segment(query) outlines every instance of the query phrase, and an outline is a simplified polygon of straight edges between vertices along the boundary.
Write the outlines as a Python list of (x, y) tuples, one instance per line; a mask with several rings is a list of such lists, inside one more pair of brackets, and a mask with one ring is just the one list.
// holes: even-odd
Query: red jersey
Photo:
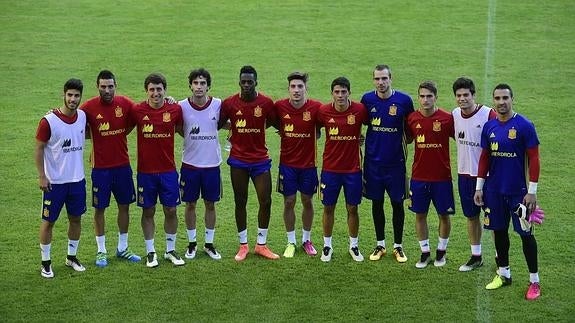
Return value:
[(362, 124), (368, 120), (368, 115), (367, 110), (363, 104), (356, 102), (351, 102), (347, 110), (343, 112), (339, 112), (334, 108), (333, 103), (323, 105), (319, 108), (318, 117), (318, 124), (324, 127), (326, 135), (324, 152), (323, 157), (323, 170), (338, 173), (353, 173), (361, 171), (360, 140), (361, 130)]
[(287, 98), (275, 102), (275, 107), (281, 136), (280, 163), (283, 165), (296, 168), (311, 168), (316, 166), (316, 132), (317, 114), (321, 103), (317, 101), (308, 99), (302, 107), (298, 108), (294, 108)]
[(419, 111), (415, 111), (408, 116), (408, 126), (407, 128), (409, 136), (414, 139), (415, 146), (414, 159), (412, 169), (412, 179), (420, 181), (429, 181), (434, 182), (451, 180), (451, 175), (449, 145), (449, 137), (454, 138), (454, 122), (452, 114), (439, 108), (434, 114), (428, 117), (423, 116)]
[(182, 112), (181, 107), (177, 104), (171, 104), (165, 103), (161, 108), (157, 109), (152, 108), (145, 100), (133, 107), (130, 113), (130, 121), (137, 126), (137, 152), (138, 156), (137, 167), (138, 172), (143, 173), (159, 173), (171, 171), (176, 169), (174, 158), (174, 139), (175, 127), (182, 124)]
[(91, 157), (92, 167), (97, 168), (108, 168), (127, 165), (130, 163), (129, 159), (127, 141), (127, 134), (130, 129), (129, 124), (129, 115), (130, 111), (134, 105), (134, 102), (128, 98), (123, 96), (114, 96), (113, 101), (108, 104), (102, 101), (100, 97), (94, 97), (84, 103), (80, 108), (86, 113), (87, 121), (91, 134), (92, 142), (92, 150)]
[(269, 159), (265, 138), (265, 131), (268, 124), (275, 122), (274, 102), (268, 97), (258, 92), (255, 100), (248, 102), (241, 100), (239, 93), (227, 98), (223, 101), (220, 113), (220, 120), (231, 120), (231, 134), (230, 141), (232, 146), (230, 156), (241, 161), (248, 163), (254, 163), (264, 161)]

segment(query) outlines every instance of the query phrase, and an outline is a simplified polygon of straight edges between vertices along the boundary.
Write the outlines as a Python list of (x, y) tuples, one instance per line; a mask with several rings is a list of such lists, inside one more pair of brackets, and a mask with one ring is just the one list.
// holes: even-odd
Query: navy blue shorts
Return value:
[(407, 188), (407, 179), (405, 166), (391, 167), (385, 167), (373, 162), (368, 162), (367, 159), (364, 163), (363, 176), (363, 180), (364, 196), (371, 200), (378, 200), (383, 201), (385, 196), (385, 192), (387, 192), (392, 202), (401, 202), (406, 198), (408, 193)]
[(111, 168), (96, 168), (92, 169), (91, 177), (92, 181), (92, 207), (99, 209), (106, 209), (110, 204), (111, 194), (113, 194), (115, 199), (118, 204), (129, 204), (135, 202), (135, 190), (133, 180), (133, 173), (130, 165)]
[(270, 159), (261, 162), (253, 163), (246, 163), (231, 157), (228, 157), (227, 164), (235, 168), (239, 168), (248, 171), (249, 175), (252, 180), (256, 177), (268, 171), (270, 171), (271, 167), (272, 160)]
[(160, 203), (164, 206), (169, 207), (174, 207), (180, 204), (180, 199), (178, 181), (178, 175), (175, 170), (169, 172), (149, 174), (147, 173), (137, 173), (138, 193), (138, 198), (137, 203), (139, 207), (148, 208), (156, 205), (159, 196)]
[(513, 211), (518, 204), (523, 202), (524, 194), (514, 195), (507, 195), (496, 192), (489, 192), (488, 190), (484, 190), (484, 196), (483, 196), (485, 207), (484, 228), (491, 230), (508, 230), (510, 220), (512, 221), (514, 230), (517, 233), (522, 236), (527, 236), (532, 234), (532, 229), (526, 232), (522, 230), (519, 218), (513, 214)]
[(82, 216), (86, 211), (86, 183), (85, 179), (81, 181), (61, 184), (51, 184), (51, 190), (47, 192), (43, 192), (42, 217), (43, 220), (53, 223), (57, 220), (64, 205), (66, 206), (67, 213), (71, 216)]
[(320, 198), (323, 205), (336, 205), (340, 191), (343, 186), (344, 190), (344, 193), (346, 204), (355, 206), (361, 204), (362, 194), (362, 177), (361, 172), (349, 173), (337, 173), (325, 171), (321, 171), (320, 194)]
[(453, 186), (451, 181), (434, 182), (430, 182), (411, 180), (410, 185), (410, 202), (409, 209), (416, 213), (428, 213), (430, 204), (432, 201), (438, 215), (455, 214), (454, 207)]
[(458, 187), (461, 205), (464, 216), (469, 218), (477, 216), (481, 213), (481, 208), (475, 204), (474, 200), (474, 196), (476, 189), (476, 177), (472, 177), (463, 175), (458, 175)]
[(182, 201), (187, 202), (195, 202), (201, 197), (206, 201), (215, 202), (220, 200), (221, 196), (222, 186), (220, 168), (219, 166), (217, 167), (203, 168), (196, 168), (182, 167), (180, 173), (180, 192)]
[(317, 191), (318, 183), (317, 167), (307, 168), (297, 168), (286, 166), (280, 164), (277, 182), (277, 191), (285, 196), (290, 196), (295, 194), (299, 191), (304, 194), (312, 196)]

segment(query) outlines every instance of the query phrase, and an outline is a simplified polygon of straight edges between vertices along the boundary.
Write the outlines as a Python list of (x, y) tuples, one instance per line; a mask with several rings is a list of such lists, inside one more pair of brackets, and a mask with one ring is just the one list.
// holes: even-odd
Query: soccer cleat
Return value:
[(364, 259), (364, 258), (359, 249), (357, 246), (356, 246), (349, 249), (349, 253), (354, 261), (358, 262), (362, 262)]
[(214, 260), (220, 260), (221, 258), (221, 256), (215, 248), (213, 244), (211, 243), (206, 243), (204, 246), (204, 250), (207, 255)]
[(267, 259), (274, 260), (278, 259), (281, 257), (280, 256), (274, 253), (268, 248), (266, 244), (260, 245), (261, 244), (257, 244), (254, 250), (255, 254), (259, 255)]
[(41, 276), (45, 278), (53, 278), (54, 276), (54, 274), (51, 267), (51, 260), (46, 260), (48, 261), (42, 261), (41, 268)]
[(76, 256), (72, 256), (68, 255), (66, 259), (65, 265), (72, 268), (76, 271), (78, 272), (82, 272), (85, 271), (85, 267), (80, 263)]
[(370, 260), (374, 261), (381, 260), (379, 259), (387, 254), (386, 248), (383, 246), (381, 246), (379, 245), (375, 247), (372, 253), (369, 257)]
[(249, 252), (249, 247), (247, 243), (245, 244), (240, 244), (239, 250), (238, 251), (235, 257), (234, 257), (236, 261), (244, 261), (247, 256)]
[(322, 249), (321, 261), (325, 262), (329, 262), (331, 260), (333, 252), (332, 248), (327, 246), (324, 246), (323, 251)]
[(295, 250), (296, 250), (295, 244), (292, 243), (288, 243), (283, 254), (283, 257), (289, 258), (293, 258), (295, 254)]
[(407, 258), (402, 248), (403, 247), (395, 247), (393, 250), (393, 254), (395, 258), (398, 263), (403, 263), (407, 262)]
[(118, 258), (126, 260), (132, 262), (137, 262), (141, 261), (141, 257), (133, 253), (130, 249), (126, 248), (125, 250), (121, 251), (117, 250), (116, 255)]
[(108, 263), (107, 258), (107, 253), (102, 252), (98, 252), (96, 256), (96, 258), (95, 263), (97, 267), (106, 267)]
[(304, 242), (302, 246), (304, 250), (308, 256), (313, 256), (317, 255), (317, 252), (312, 243), (310, 240), (308, 240)]
[(530, 283), (527, 291), (525, 295), (525, 299), (528, 300), (535, 300), (540, 297), (541, 293), (540, 288), (540, 284), (538, 283)]
[(441, 267), (445, 265), (446, 263), (446, 250), (441, 250), (437, 249), (436, 252), (436, 258), (434, 262), (434, 266), (437, 267)]
[(174, 251), (176, 250), (172, 250), (170, 251), (165, 253), (164, 255), (164, 259), (169, 260), (172, 264), (176, 266), (180, 266), (185, 264), (185, 261)]
[(194, 259), (196, 255), (197, 244), (194, 240), (194, 242), (189, 242), (189, 244), (186, 250), (185, 254), (185, 258), (190, 259)]
[(422, 253), (420, 257), (420, 261), (417, 262), (415, 266), (417, 267), (415, 268), (422, 269), (427, 267), (427, 266), (432, 260), (430, 253), (431, 252), (424, 252), (426, 253)]
[(460, 266), (459, 269), (460, 272), (466, 272), (471, 271), (482, 266), (483, 265), (482, 258), (481, 256), (472, 255), (468, 262), (467, 263)]
[(492, 281), (488, 284), (486, 285), (486, 289), (488, 290), (492, 290), (497, 289), (501, 287), (511, 285), (512, 281), (512, 279), (500, 275), (496, 275)]
[(158, 266), (159, 264), (157, 258), (157, 254), (154, 252), (149, 252), (146, 257), (146, 266), (150, 268), (154, 268)]

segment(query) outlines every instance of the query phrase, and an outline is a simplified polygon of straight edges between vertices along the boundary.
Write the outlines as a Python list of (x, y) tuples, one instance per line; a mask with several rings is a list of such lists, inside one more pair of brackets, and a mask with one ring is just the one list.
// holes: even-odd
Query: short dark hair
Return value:
[(111, 71), (107, 70), (101, 70), (98, 75), (97, 77), (96, 84), (99, 85), (99, 80), (103, 79), (107, 80), (110, 79), (114, 80), (114, 84), (115, 82), (115, 76)]
[(241, 78), (241, 74), (253, 74), (254, 76), (254, 80), (258, 81), (257, 80), (257, 72), (255, 68), (253, 66), (249, 65), (244, 65), (246, 66), (241, 67), (240, 72), (240, 76)]
[(463, 77), (459, 77), (459, 78), (455, 80), (452, 86), (453, 92), (455, 95), (457, 90), (462, 89), (469, 89), (472, 95), (474, 95), (476, 90), (475, 91), (475, 86), (473, 81), (469, 78)]
[(80, 79), (72, 78), (68, 80), (67, 80), (65, 84), (64, 83), (63, 92), (66, 93), (69, 89), (78, 90), (81, 94), (83, 91), (83, 84), (81, 80)]
[(189, 83), (191, 85), (194, 79), (195, 79), (201, 76), (205, 78), (207, 83), (207, 86), (210, 87), (211, 85), (211, 76), (209, 72), (205, 69), (203, 68), (199, 68), (191, 71), (188, 77)]
[(331, 84), (331, 90), (332, 92), (335, 86), (339, 86), (347, 88), (348, 91), (351, 91), (351, 87), (350, 82), (347, 78), (342, 76), (343, 77), (339, 77), (333, 80)]
[(291, 73), (287, 76), (288, 83), (289, 83), (293, 80), (300, 80), (304, 82), (305, 83), (307, 83), (308, 79), (308, 74), (303, 72), (296, 71)]
[(497, 84), (492, 93), (492, 97), (494, 93), (494, 91), (499, 89), (500, 90), (505, 89), (509, 90), (511, 98), (513, 98), (513, 92), (511, 88), (508, 84), (504, 83), (501, 83), (499, 84), (498, 85)]
[(391, 78), (391, 73), (392, 75), (391, 68), (390, 69), (389, 65), (383, 64), (379, 64), (375, 66), (374, 71), (382, 71), (387, 69), (389, 73), (389, 77)]
[(428, 80), (420, 83), (418, 87), (418, 91), (423, 88), (428, 90), (432, 92), (435, 95), (433, 96), (437, 96), (437, 89), (436, 84), (432, 81)]
[(166, 79), (162, 74), (158, 73), (151, 73), (145, 78), (144, 83), (144, 88), (147, 92), (147, 88), (150, 83), (158, 84), (162, 83), (165, 91), (167, 88), (167, 83)]

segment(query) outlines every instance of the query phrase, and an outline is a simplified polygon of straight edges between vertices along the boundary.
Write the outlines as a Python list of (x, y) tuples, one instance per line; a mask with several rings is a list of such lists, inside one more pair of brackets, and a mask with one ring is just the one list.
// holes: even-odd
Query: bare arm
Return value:
[(50, 184), (46, 176), (44, 166), (44, 149), (46, 145), (46, 142), (39, 141), (37, 140), (34, 154), (35, 162), (38, 174), (39, 188), (43, 191), (50, 191)]

